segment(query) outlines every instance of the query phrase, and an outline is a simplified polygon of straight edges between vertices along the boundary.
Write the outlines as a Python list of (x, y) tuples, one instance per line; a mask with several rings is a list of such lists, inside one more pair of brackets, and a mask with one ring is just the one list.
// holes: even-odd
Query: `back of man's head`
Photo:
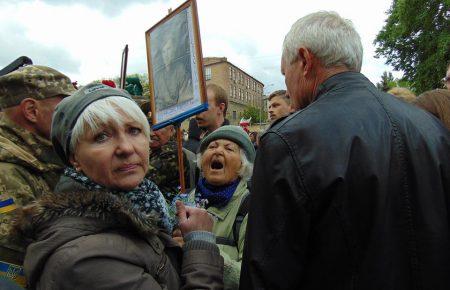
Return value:
[(214, 95), (215, 103), (217, 106), (221, 104), (221, 103), (225, 104), (223, 112), (223, 115), (225, 118), (228, 106), (228, 97), (226, 92), (221, 86), (214, 84), (208, 84), (206, 87), (207, 90), (211, 90), (212, 91)]
[(75, 90), (69, 78), (63, 74), (49, 67), (34, 65), (26, 66), (0, 77), (0, 108), (3, 109), (18, 106), (25, 98), (32, 98), (36, 100), (41, 100), (58, 96), (68, 96), (75, 91)]
[(344, 66), (349, 70), (359, 72), (362, 64), (363, 50), (360, 37), (353, 26), (351, 21), (343, 18), (335, 12), (320, 11), (303, 17), (293, 24), (283, 43), (283, 58), (286, 62), (291, 63), (295, 62), (297, 58), (297, 52), (300, 47), (308, 48), (321, 62), (325, 68)]

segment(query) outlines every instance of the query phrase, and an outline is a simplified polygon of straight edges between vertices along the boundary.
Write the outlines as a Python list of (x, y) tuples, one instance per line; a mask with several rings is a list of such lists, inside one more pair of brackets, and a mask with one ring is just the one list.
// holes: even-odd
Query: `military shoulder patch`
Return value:
[(16, 209), (17, 208), (15, 204), (14, 199), (8, 195), (0, 193), (0, 214), (2, 214), (7, 213)]

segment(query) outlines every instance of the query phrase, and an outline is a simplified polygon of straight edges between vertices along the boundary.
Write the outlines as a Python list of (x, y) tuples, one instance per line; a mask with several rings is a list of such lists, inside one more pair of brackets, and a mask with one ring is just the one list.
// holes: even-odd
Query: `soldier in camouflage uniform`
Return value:
[(8, 234), (15, 208), (30, 203), (44, 193), (52, 191), (64, 166), (53, 151), (52, 144), (49, 140), (53, 110), (63, 97), (70, 95), (75, 90), (69, 78), (54, 69), (42, 66), (27, 66), (0, 77), (0, 107), (3, 111), (0, 121), (0, 276), (8, 276), (21, 283), (23, 271), (18, 267), (22, 264), (24, 250), (18, 241)]
[[(150, 164), (147, 176), (149, 179), (156, 183), (170, 205), (175, 196), (180, 192), (180, 186), (179, 179), (177, 145), (174, 139), (174, 129), (172, 125), (163, 128), (151, 133), (150, 156)], [(190, 166), (185, 154), (183, 154), (186, 188), (192, 187), (189, 181), (190, 174), (189, 170)]]

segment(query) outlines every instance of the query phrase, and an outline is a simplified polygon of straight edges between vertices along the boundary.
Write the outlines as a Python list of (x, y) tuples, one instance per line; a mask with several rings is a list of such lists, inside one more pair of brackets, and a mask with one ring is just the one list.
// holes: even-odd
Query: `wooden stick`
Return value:
[(179, 178), (181, 190), (181, 193), (184, 193), (186, 189), (185, 184), (185, 180), (184, 161), (182, 147), (182, 142), (183, 138), (181, 128), (181, 123), (180, 123), (175, 124), (175, 125), (177, 137), (177, 149), (179, 174)]

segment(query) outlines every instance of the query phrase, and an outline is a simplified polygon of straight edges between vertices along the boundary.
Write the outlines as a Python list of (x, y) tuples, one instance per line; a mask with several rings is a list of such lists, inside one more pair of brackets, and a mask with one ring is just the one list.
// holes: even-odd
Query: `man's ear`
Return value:
[(27, 98), (23, 100), (22, 100), (19, 106), (22, 113), (26, 120), (30, 122), (35, 123), (37, 122), (37, 115), (38, 105), (37, 100), (31, 98)]
[(301, 63), (303, 67), (303, 76), (305, 76), (311, 73), (314, 67), (314, 64), (315, 58), (311, 51), (308, 49), (304, 47), (300, 47), (298, 50), (298, 59)]

